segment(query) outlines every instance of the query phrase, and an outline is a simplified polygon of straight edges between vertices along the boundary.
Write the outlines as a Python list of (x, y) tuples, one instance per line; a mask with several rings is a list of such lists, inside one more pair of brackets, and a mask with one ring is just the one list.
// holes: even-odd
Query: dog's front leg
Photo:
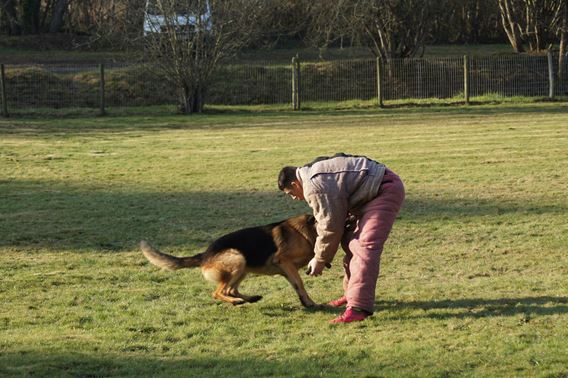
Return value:
[(303, 282), (296, 268), (293, 264), (284, 263), (280, 262), (278, 265), (284, 274), (283, 274), (290, 283), (294, 289), (296, 291), (303, 306), (308, 307), (313, 307), (318, 306), (309, 296), (304, 287)]

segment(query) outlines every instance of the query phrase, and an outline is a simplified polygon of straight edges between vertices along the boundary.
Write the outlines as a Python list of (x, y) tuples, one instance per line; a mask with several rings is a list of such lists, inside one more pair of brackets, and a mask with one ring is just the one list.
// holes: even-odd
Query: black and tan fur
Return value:
[(151, 263), (159, 267), (170, 270), (175, 270), (183, 268), (200, 267), (203, 275), (207, 280), (217, 284), (213, 297), (236, 305), (260, 300), (262, 296), (249, 296), (239, 293), (238, 287), (248, 273), (285, 276), (296, 291), (302, 304), (307, 307), (312, 307), (316, 305), (308, 295), (298, 272), (299, 269), (307, 265), (314, 255), (314, 246), (317, 235), (314, 217), (306, 214), (294, 217), (280, 222), (262, 226), (242, 229), (221, 237), (213, 242), (205, 252), (189, 257), (176, 257), (160, 252), (145, 241), (141, 241), (141, 248), (144, 255)]

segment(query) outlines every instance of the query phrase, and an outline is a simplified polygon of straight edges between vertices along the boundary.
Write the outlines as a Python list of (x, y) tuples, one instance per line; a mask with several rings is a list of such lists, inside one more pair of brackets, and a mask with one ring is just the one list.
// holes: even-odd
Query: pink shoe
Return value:
[(341, 307), (347, 304), (347, 300), (346, 296), (343, 296), (335, 300), (328, 302), (328, 306), (329, 305), (333, 307)]
[(348, 323), (356, 321), (360, 321), (364, 320), (367, 316), (369, 316), (367, 313), (360, 311), (355, 310), (349, 307), (348, 307), (344, 313), (335, 319), (331, 320), (330, 322), (331, 324), (344, 323)]

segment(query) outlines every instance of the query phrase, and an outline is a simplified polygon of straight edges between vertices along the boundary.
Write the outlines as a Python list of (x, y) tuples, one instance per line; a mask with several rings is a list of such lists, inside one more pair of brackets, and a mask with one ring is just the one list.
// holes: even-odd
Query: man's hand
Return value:
[(308, 264), (308, 269), (306, 273), (311, 276), (317, 276), (321, 275), (323, 270), (326, 265), (324, 262), (317, 261), (315, 257), (313, 258), (312, 258)]

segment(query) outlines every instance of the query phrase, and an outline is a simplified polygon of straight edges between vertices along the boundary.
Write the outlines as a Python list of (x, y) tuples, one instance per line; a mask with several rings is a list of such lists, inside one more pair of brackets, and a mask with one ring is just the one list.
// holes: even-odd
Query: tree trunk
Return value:
[(6, 16), (8, 24), (8, 35), (20, 35), (22, 31), (19, 23), (17, 17), (15, 4), (17, 0), (1, 0), (0, 4), (2, 7)]
[(191, 88), (188, 86), (183, 86), (181, 97), (180, 111), (184, 114), (202, 113), (204, 106), (204, 90), (200, 87), (195, 88)]
[(514, 5), (508, 0), (499, 0), (499, 6), (501, 15), (502, 25), (514, 51), (518, 53), (524, 52), (524, 49), (522, 45), (522, 41), (521, 37), (518, 32), (520, 32), (518, 22), (514, 20), (513, 14), (514, 10)]
[(191, 114), (192, 104), (191, 91), (189, 87), (185, 86), (183, 86), (180, 99), (181, 101), (180, 106), (180, 110), (182, 114)]
[(63, 25), (65, 12), (67, 9), (67, 0), (57, 0), (53, 10), (53, 15), (50, 24), (49, 29), (49, 33), (57, 33), (61, 31)]
[(29, 34), (36, 34), (40, 32), (39, 22), (40, 20), (41, 4), (41, 0), (22, 0), (22, 17), (23, 29), (24, 33)]
[(558, 75), (559, 82), (563, 83), (565, 72), (565, 61), (567, 52), (568, 34), (568, 4), (562, 4), (562, 8), (560, 11), (560, 21), (559, 32), (560, 42), (559, 46)]
[(566, 52), (568, 40), (568, 31), (567, 29), (568, 25), (568, 21), (565, 17), (562, 23), (562, 29), (560, 33), (559, 59), (558, 62), (559, 65), (558, 70), (558, 76), (559, 82), (563, 83), (565, 73), (564, 68), (567, 51)]

